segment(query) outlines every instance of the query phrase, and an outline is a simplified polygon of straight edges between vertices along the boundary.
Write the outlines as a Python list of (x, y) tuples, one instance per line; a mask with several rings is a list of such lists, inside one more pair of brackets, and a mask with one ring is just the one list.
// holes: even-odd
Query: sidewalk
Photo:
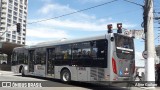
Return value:
[(9, 75), (14, 73), (10, 71), (1, 71), (0, 69), (0, 75)]
[(154, 87), (156, 88), (147, 87), (149, 88), (145, 87), (132, 87), (128, 90), (160, 90), (160, 87)]

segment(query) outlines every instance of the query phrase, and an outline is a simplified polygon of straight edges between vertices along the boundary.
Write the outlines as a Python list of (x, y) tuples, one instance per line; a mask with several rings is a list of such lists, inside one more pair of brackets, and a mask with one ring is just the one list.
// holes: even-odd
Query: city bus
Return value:
[(23, 77), (24, 76), (28, 75), (41, 77), (45, 77), (50, 78), (59, 79), (64, 82), (75, 81), (123, 81), (130, 80), (130, 77), (134, 74), (135, 64), (135, 56), (134, 41), (132, 37), (125, 36), (121, 34), (115, 33), (111, 33), (109, 34), (104, 34), (104, 35), (85, 38), (72, 40), (57, 41), (41, 43), (35, 45), (19, 47), (14, 48), (12, 55), (12, 71), (16, 73), (21, 73)]

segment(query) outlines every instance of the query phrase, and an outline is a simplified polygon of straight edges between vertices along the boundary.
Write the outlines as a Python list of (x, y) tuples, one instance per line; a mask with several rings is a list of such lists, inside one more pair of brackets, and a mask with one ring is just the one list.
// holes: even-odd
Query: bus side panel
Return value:
[(77, 75), (77, 80), (80, 81), (89, 81), (90, 77), (88, 76), (90, 72), (90, 68), (88, 67), (76, 67)]
[(28, 65), (23, 65), (24, 69), (24, 74), (27, 75), (28, 75)]
[(108, 59), (107, 64), (108, 62), (108, 66), (107, 73), (108, 71), (107, 75), (109, 72), (109, 75), (105, 77), (109, 78), (109, 81), (113, 81), (114, 75), (113, 70), (112, 61), (113, 53), (115, 52), (113, 47), (115, 47), (114, 43), (115, 42), (110, 40), (111, 38), (112, 36), (113, 38), (113, 34), (112, 34), (110, 35), (109, 35), (106, 37), (108, 41), (108, 58), (107, 56)]
[(39, 76), (43, 77), (47, 76), (45, 74), (45, 67), (47, 66), (43, 65), (34, 65), (34, 72), (35, 76)]
[(105, 71), (104, 81), (110, 81), (110, 68), (106, 68), (104, 69)]
[[(71, 68), (72, 72), (75, 72), (74, 76), (72, 75), (71, 78), (72, 76), (72, 80), (77, 81), (92, 81), (90, 82), (99, 81), (109, 81), (109, 77), (110, 73), (109, 75), (109, 69), (108, 68), (104, 68), (92, 67), (71, 67), (74, 68), (74, 70), (75, 70), (77, 71), (73, 71), (73, 69), (72, 70)], [(73, 77), (76, 76), (77, 73), (77, 79), (73, 79)]]
[(54, 69), (55, 73), (55, 77), (56, 79), (60, 79), (60, 70), (62, 69), (61, 66), (55, 66)]
[(19, 72), (22, 68), (21, 67), (25, 68), (24, 69), (24, 74), (27, 75), (28, 73), (28, 65), (20, 64), (22, 65), (16, 65), (11, 67), (11, 71), (15, 73), (19, 73)]
[(109, 69), (107, 68), (101, 68), (95, 67), (91, 67), (90, 70), (90, 74), (89, 78), (90, 76), (90, 81), (109, 81), (109, 77), (110, 73), (109, 75)]
[(55, 66), (55, 77), (56, 79), (60, 79), (60, 74), (62, 69), (65, 68), (69, 69), (69, 70), (71, 74), (71, 80), (74, 81), (90, 81), (90, 68), (88, 67), (82, 67), (68, 66)]
[(11, 66), (11, 71), (15, 73), (19, 73), (19, 65), (14, 65), (16, 66)]
[(70, 67), (71, 73), (71, 80), (75, 81), (79, 80), (78, 79), (77, 75), (78, 77), (77, 72), (77, 67), (72, 66)]

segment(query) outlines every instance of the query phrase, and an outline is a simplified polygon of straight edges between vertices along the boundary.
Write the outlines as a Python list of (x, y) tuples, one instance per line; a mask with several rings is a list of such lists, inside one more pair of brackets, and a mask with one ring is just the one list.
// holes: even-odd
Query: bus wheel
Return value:
[(70, 81), (71, 79), (71, 74), (69, 70), (68, 69), (64, 69), (63, 71), (62, 69), (61, 76), (61, 81), (66, 83)]
[(22, 73), (22, 77), (26, 76), (25, 75), (24, 71), (24, 67), (22, 67), (21, 72)]

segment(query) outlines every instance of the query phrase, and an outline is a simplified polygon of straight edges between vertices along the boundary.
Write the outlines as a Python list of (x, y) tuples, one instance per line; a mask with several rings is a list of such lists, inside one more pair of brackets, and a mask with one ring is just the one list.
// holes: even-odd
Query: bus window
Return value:
[(56, 54), (55, 61), (55, 65), (68, 65), (71, 59), (72, 59), (71, 54), (71, 45), (69, 44), (64, 44), (66, 45), (62, 45), (56, 46), (55, 50)]
[(86, 48), (82, 49), (82, 55), (83, 59), (91, 59), (91, 48)]
[(17, 65), (18, 63), (17, 58), (17, 54), (18, 53), (14, 52), (12, 54), (12, 65)]
[(62, 52), (61, 51), (61, 47), (59, 46), (57, 46), (55, 52), (56, 50), (56, 60), (62, 60), (63, 58)]
[(77, 44), (73, 44), (72, 47), (72, 55), (73, 59), (71, 60), (75, 60), (79, 59), (82, 53), (80, 48), (78, 46), (79, 43), (75, 43)]
[(24, 56), (24, 52), (22, 51), (20, 51), (16, 54), (18, 54), (17, 59), (19, 63), (20, 64), (24, 64), (24, 58), (25, 60)]
[(55, 60), (55, 54), (54, 49), (56, 48), (49, 48), (48, 50), (47, 48), (48, 55), (48, 59), (51, 60)]
[(35, 64), (45, 64), (46, 62), (46, 57), (45, 48), (38, 48), (34, 51), (36, 52), (35, 55), (36, 53), (35, 58)]
[(79, 43), (74, 43), (72, 46), (72, 53), (73, 57), (72, 61), (73, 63), (71, 64), (75, 64), (79, 66), (89, 66), (92, 64), (90, 62), (92, 58), (91, 57), (91, 47), (90, 42), (81, 42)]
[(28, 53), (29, 57), (29, 62), (28, 60), (29, 68), (29, 72), (34, 72), (34, 65), (36, 64), (35, 59), (35, 50), (30, 50), (28, 51), (29, 55)]
[(24, 52), (24, 64), (28, 64), (28, 54), (27, 50), (25, 51)]
[(56, 60), (64, 60), (71, 59), (71, 46), (68, 44), (64, 45), (61, 45), (56, 47)]
[(97, 58), (97, 48), (93, 48), (92, 53), (91, 51), (93, 59)]
[(100, 40), (94, 41), (94, 43), (92, 43), (92, 47), (91, 54), (93, 59), (92, 62), (92, 66), (95, 67), (107, 67), (107, 57), (108, 43), (106, 39), (104, 39)]
[(71, 59), (71, 50), (64, 50), (63, 52), (64, 56), (64, 60)]

